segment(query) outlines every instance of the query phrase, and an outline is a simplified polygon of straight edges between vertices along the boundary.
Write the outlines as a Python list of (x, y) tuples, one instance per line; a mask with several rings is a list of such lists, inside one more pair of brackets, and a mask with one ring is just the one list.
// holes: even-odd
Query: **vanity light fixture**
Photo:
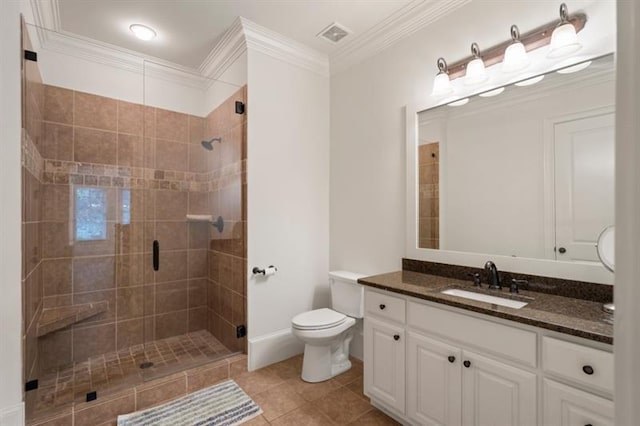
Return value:
[(591, 65), (592, 61), (586, 61), (580, 63), (557, 70), (557, 73), (562, 74), (568, 74), (577, 72), (585, 69), (589, 66)]
[(437, 59), (437, 66), (439, 71), (437, 75), (435, 76), (433, 85), (432, 96), (439, 97), (449, 95), (453, 93), (453, 88), (450, 81), (448, 73), (448, 69), (446, 61), (442, 57)]
[(149, 41), (155, 38), (157, 35), (156, 31), (149, 27), (145, 25), (139, 24), (132, 24), (129, 28), (132, 33), (139, 39), (146, 41)]
[(446, 104), (449, 106), (455, 107), (464, 105), (468, 103), (469, 102), (469, 98), (465, 98)]
[(480, 84), (486, 82), (488, 78), (484, 62), (480, 56), (480, 50), (478, 44), (474, 42), (471, 45), (471, 51), (474, 58), (467, 64), (466, 75), (464, 81), (465, 85), (471, 86)]
[(535, 84), (543, 80), (545, 76), (544, 75), (541, 75), (534, 77), (515, 83), (516, 86), (523, 87), (530, 86)]
[(575, 26), (570, 22), (569, 22), (568, 9), (565, 3), (560, 4), (560, 22), (556, 28), (554, 29), (551, 37), (550, 48), (547, 57), (550, 58), (558, 58), (566, 56), (582, 48), (582, 46), (578, 39)]
[(480, 97), (491, 97), (496, 96), (502, 93), (505, 89), (504, 87), (501, 87), (485, 92), (479, 94)]
[(528, 67), (531, 62), (524, 45), (520, 40), (520, 33), (518, 27), (515, 25), (511, 25), (510, 32), (512, 40), (511, 44), (506, 48), (501, 70), (506, 73), (511, 73), (523, 70)]

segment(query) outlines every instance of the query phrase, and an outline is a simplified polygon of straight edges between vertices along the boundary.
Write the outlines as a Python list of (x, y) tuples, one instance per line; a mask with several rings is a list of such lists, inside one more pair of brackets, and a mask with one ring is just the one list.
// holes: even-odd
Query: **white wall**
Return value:
[[(313, 308), (329, 306), (328, 270), (329, 218), (329, 82), (327, 78), (249, 48), (248, 55), (248, 151), (247, 169), (248, 177), (248, 327), (250, 367), (256, 368), (301, 352), (302, 344), (294, 339), (289, 332), (292, 316)], [(250, 275), (253, 266), (265, 267), (274, 264), (279, 271), (266, 279)]]
[(206, 116), (234, 93), (241, 87), (247, 84), (247, 52), (245, 51), (227, 68), (224, 71), (216, 80), (211, 82), (205, 92), (203, 115)]
[[(368, 273), (379, 273), (399, 269), (404, 254), (405, 226), (405, 105), (415, 104), (425, 108), (436, 104), (430, 94), (438, 56), (443, 56), (451, 62), (468, 56), (471, 41), (479, 42), (481, 48), (491, 46), (509, 38), (509, 26), (516, 22), (523, 33), (557, 18), (558, 4), (541, 1), (500, 2), (492, 1), (474, 1), (366, 61), (331, 78), (331, 268)], [(582, 53), (594, 54), (612, 52), (615, 40), (615, 2), (568, 1), (570, 11), (584, 10), (590, 19), (580, 36), (586, 46)]]
[(21, 86), (20, 3), (16, 1), (2, 1), (0, 7), (0, 249), (0, 308), (0, 425), (18, 425), (23, 423), (22, 392), (21, 319), (21, 221), (21, 112), (19, 106), (21, 102)]

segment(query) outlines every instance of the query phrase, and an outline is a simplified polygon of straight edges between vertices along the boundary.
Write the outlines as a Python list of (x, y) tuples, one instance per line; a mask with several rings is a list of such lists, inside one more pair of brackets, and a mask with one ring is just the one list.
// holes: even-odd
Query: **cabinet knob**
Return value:
[(586, 424), (583, 426), (592, 426), (592, 424)]
[(467, 368), (469, 368), (471, 364), (471, 362), (467, 360), (466, 359), (463, 363), (463, 365)]
[(394, 340), (398, 341), (400, 339), (400, 335), (397, 334), (393, 336)]
[(386, 308), (386, 305), (384, 304), (380, 304), (379, 307), (382, 311), (383, 310)]
[(589, 365), (586, 365), (582, 367), (583, 372), (588, 375), (592, 375), (594, 373), (594, 369)]
[(456, 356), (448, 356), (448, 360), (450, 363), (454, 363), (456, 358), (454, 357)]
[(565, 251), (567, 251), (565, 247), (560, 247), (558, 250), (560, 254), (563, 254), (567, 252)]

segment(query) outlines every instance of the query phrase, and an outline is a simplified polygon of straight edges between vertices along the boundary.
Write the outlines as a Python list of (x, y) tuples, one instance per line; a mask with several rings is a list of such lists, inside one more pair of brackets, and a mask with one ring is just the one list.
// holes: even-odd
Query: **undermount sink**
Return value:
[(458, 289), (449, 289), (441, 291), (442, 295), (443, 294), (460, 297), (477, 301), (489, 303), (511, 308), (515, 309), (519, 309), (527, 305), (529, 303), (516, 300), (509, 299), (501, 297), (494, 296)]

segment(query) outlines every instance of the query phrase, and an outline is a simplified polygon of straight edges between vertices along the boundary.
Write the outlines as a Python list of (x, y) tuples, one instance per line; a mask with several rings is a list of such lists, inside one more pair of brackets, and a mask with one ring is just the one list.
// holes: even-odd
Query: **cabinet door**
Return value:
[(463, 352), (462, 387), (463, 425), (492, 426), (516, 425), (521, 426), (536, 425), (536, 413), (537, 409), (536, 386), (537, 378), (535, 374), (466, 351)]
[(543, 388), (544, 406), (544, 424), (562, 426), (582, 426), (586, 425), (599, 426), (613, 426), (614, 405), (612, 401), (591, 394), (547, 379), (545, 379)]
[(405, 410), (405, 337), (403, 329), (375, 319), (365, 318), (364, 339), (364, 361), (365, 369), (364, 384), (367, 395), (380, 401), (395, 409), (400, 413), (404, 414)]
[(407, 341), (407, 414), (413, 420), (424, 426), (457, 426), (461, 424), (462, 373), (461, 368), (462, 362), (460, 349), (441, 342), (409, 331)]

